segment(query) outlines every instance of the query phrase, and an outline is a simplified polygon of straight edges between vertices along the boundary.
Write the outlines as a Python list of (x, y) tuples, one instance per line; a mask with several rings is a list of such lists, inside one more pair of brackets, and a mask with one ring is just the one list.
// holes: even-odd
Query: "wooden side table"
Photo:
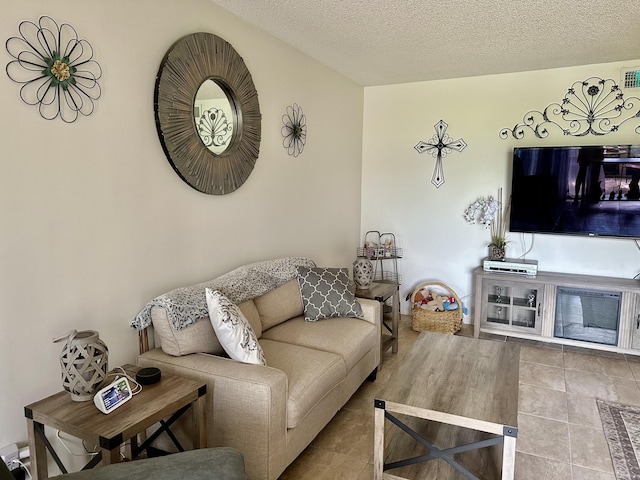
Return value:
[[(383, 282), (373, 282), (368, 289), (356, 289), (355, 293), (356, 297), (380, 301), (381, 305), (381, 325), (382, 329), (381, 334), (381, 360), (380, 369), (382, 364), (382, 357), (385, 351), (391, 347), (393, 353), (397, 353), (398, 349), (398, 323), (400, 314), (399, 307), (399, 286), (397, 283)], [(385, 302), (391, 298), (391, 311), (385, 314)]]
[[(109, 414), (103, 414), (95, 406), (92, 401), (78, 402), (71, 400), (69, 392), (63, 391), (25, 407), (33, 480), (48, 478), (46, 451), (49, 451), (62, 473), (67, 473), (66, 469), (44, 433), (45, 426), (57, 429), (95, 445), (100, 445), (100, 452), (84, 468), (90, 468), (100, 463), (106, 464), (115, 463), (120, 460), (120, 446), (126, 441), (131, 440), (133, 456), (137, 456), (153, 440), (165, 430), (177, 442), (168, 428), (179, 417), (188, 410), (192, 410), (193, 428), (193, 448), (206, 448), (205, 411), (206, 384), (177, 376), (163, 374), (160, 382), (144, 386), (142, 391), (127, 402)], [(137, 434), (146, 433), (146, 429), (159, 422), (163, 425), (141, 445), (138, 445)], [(134, 376), (139, 367), (131, 365), (122, 366), (130, 376)]]

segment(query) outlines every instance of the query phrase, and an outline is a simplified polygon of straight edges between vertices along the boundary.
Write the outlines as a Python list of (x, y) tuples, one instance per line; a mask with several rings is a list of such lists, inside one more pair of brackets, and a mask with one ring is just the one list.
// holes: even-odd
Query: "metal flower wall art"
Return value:
[(442, 163), (442, 159), (449, 153), (454, 150), (460, 153), (467, 145), (462, 138), (454, 140), (446, 133), (448, 124), (441, 119), (438, 123), (434, 125), (436, 133), (428, 142), (421, 141), (413, 147), (420, 153), (426, 152), (436, 158), (436, 163), (431, 182), (437, 189), (445, 183), (444, 173)]
[(11, 37), (6, 41), (6, 48), (10, 56), (14, 59), (7, 64), (6, 71), (11, 80), (22, 85), (20, 89), (20, 97), (27, 105), (37, 105), (41, 116), (49, 121), (59, 117), (68, 124), (74, 122), (79, 115), (88, 116), (94, 111), (94, 101), (100, 97), (101, 91), (98, 81), (102, 74), (101, 66), (93, 59), (93, 49), (85, 39), (79, 39), (76, 31), (71, 25), (64, 23), (59, 26), (51, 17), (41, 16), (37, 24), (30, 21), (22, 21), (18, 28), (19, 36)]
[(640, 120), (632, 120), (640, 117), (640, 97), (629, 97), (625, 98), (623, 92), (614, 80), (610, 79), (605, 80), (599, 77), (591, 77), (583, 81), (577, 81), (573, 83), (560, 103), (553, 103), (547, 106), (543, 111), (533, 110), (528, 112), (524, 115), (522, 124), (517, 124), (512, 128), (504, 128), (498, 133), (502, 139), (507, 139), (510, 135), (517, 139), (522, 139), (527, 131), (531, 131), (538, 138), (546, 138), (550, 132), (550, 128), (559, 130), (565, 135), (581, 137), (590, 134), (600, 136), (615, 132), (626, 122), (630, 120), (636, 122), (635, 132), (640, 134)]
[(283, 125), (281, 131), (283, 138), (283, 146), (286, 148), (289, 155), (296, 157), (301, 154), (305, 147), (307, 130), (306, 118), (301, 107), (294, 103), (292, 106), (288, 106), (285, 113), (282, 117), (282, 121)]

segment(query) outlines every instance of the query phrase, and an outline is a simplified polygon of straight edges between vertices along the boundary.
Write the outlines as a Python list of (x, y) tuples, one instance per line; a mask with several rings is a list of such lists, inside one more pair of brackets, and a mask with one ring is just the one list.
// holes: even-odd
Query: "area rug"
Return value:
[(609, 448), (615, 474), (617, 480), (629, 480), (640, 479), (640, 408), (596, 399), (605, 435)]

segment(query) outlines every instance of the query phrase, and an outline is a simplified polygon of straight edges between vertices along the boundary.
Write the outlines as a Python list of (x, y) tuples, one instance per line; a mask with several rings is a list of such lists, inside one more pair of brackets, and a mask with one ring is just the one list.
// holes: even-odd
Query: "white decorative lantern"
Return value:
[(358, 289), (368, 289), (372, 282), (374, 274), (374, 270), (372, 262), (366, 257), (358, 257), (353, 264), (353, 271), (354, 283)]
[(106, 378), (108, 370), (108, 349), (104, 342), (100, 340), (98, 332), (89, 330), (80, 332), (73, 330), (63, 336), (56, 338), (54, 342), (66, 341), (60, 356), (60, 361), (62, 373), (63, 388), (70, 392), (73, 401), (90, 401), (102, 385)]

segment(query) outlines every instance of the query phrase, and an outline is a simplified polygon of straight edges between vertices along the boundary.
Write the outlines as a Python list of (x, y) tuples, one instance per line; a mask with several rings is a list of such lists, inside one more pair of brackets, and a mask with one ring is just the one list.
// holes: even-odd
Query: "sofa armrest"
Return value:
[(283, 371), (267, 366), (247, 364), (209, 354), (193, 354), (177, 357), (167, 355), (158, 348), (138, 356), (138, 366), (154, 366), (160, 368), (163, 374), (174, 374), (207, 383), (206, 415), (207, 445), (233, 447), (245, 454), (247, 472), (251, 478), (273, 478), (286, 467), (286, 408), (288, 381)]
[(380, 325), (381, 319), (381, 304), (376, 300), (367, 299), (363, 298), (357, 298), (358, 303), (362, 306), (363, 314), (362, 319), (369, 321), (371, 323)]
[(375, 364), (379, 366), (381, 362), (381, 350), (382, 334), (381, 330), (382, 314), (382, 304), (376, 300), (361, 298), (357, 298), (357, 300), (361, 305), (363, 312), (362, 319), (367, 321), (375, 325), (377, 334), (378, 343), (378, 347), (376, 350)]

